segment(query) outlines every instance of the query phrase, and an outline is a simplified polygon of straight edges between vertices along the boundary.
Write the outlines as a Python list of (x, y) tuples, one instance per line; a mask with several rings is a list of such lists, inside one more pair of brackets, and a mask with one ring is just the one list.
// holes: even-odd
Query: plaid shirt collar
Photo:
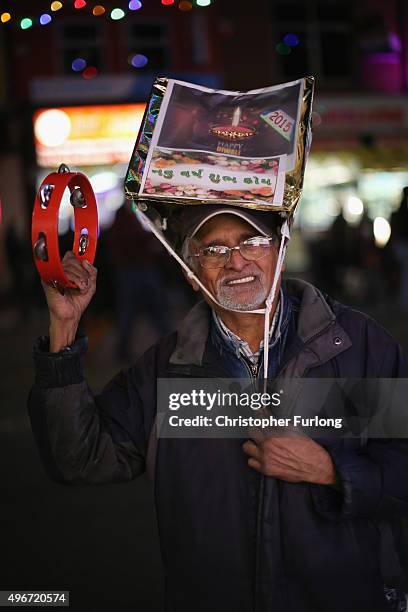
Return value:
[[(257, 365), (259, 360), (260, 355), (263, 348), (263, 340), (262, 340), (258, 351), (254, 353), (251, 350), (248, 343), (242, 339), (229, 329), (213, 309), (213, 315), (215, 323), (223, 337), (234, 345), (239, 347), (240, 353), (254, 365)], [(271, 324), (269, 334), (269, 345), (274, 339), (275, 331), (279, 330), (281, 325), (283, 312), (283, 302), (284, 298), (282, 290), (280, 288), (279, 299)]]

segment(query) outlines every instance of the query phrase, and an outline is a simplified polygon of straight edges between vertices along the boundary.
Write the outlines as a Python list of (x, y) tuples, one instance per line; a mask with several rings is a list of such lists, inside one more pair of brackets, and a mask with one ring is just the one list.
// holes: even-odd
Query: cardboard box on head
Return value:
[(311, 138), (311, 113), (314, 83), (313, 76), (292, 82), (247, 92), (218, 91), (179, 81), (161, 78), (155, 81), (125, 179), (125, 193), (127, 198), (139, 202), (155, 203), (157, 210), (161, 209), (158, 203), (188, 205), (221, 204), (288, 213), (293, 212), (300, 196), (306, 160)]

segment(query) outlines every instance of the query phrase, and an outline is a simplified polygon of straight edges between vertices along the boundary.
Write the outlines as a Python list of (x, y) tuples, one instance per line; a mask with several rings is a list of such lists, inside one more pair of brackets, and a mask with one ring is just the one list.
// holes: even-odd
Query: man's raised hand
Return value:
[(89, 304), (96, 290), (97, 269), (86, 260), (78, 260), (72, 251), (68, 251), (62, 260), (64, 271), (68, 279), (75, 284), (77, 288), (64, 288), (63, 290), (42, 282), (50, 314), (50, 352), (57, 352), (62, 348), (74, 342), (77, 329), (82, 315)]

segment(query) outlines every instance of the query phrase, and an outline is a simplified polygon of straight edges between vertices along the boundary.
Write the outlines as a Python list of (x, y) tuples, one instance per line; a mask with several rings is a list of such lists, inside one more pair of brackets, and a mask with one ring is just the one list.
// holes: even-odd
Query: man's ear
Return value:
[(184, 275), (188, 283), (192, 286), (193, 290), (197, 292), (198, 290), (199, 292), (200, 288), (196, 281), (191, 277), (189, 275), (183, 267), (182, 269), (183, 275)]
[[(188, 282), (192, 287), (194, 291), (199, 292), (200, 288), (196, 281), (188, 274), (184, 268), (182, 268), (182, 270), (183, 274)], [(194, 239), (189, 239), (188, 246), (188, 251), (189, 253), (194, 252), (194, 250), (197, 244), (197, 241), (193, 238)]]

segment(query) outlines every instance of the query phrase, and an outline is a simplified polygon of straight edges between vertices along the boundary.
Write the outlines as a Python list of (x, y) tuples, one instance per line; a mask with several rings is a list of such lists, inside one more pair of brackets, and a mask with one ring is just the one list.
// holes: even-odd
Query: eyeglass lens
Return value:
[(203, 268), (220, 268), (225, 266), (230, 261), (233, 250), (239, 250), (243, 258), (250, 261), (258, 260), (267, 255), (273, 242), (271, 242), (264, 244), (255, 244), (248, 242), (241, 243), (237, 248), (233, 249), (226, 247), (211, 247), (203, 249), (199, 252), (199, 261)]

